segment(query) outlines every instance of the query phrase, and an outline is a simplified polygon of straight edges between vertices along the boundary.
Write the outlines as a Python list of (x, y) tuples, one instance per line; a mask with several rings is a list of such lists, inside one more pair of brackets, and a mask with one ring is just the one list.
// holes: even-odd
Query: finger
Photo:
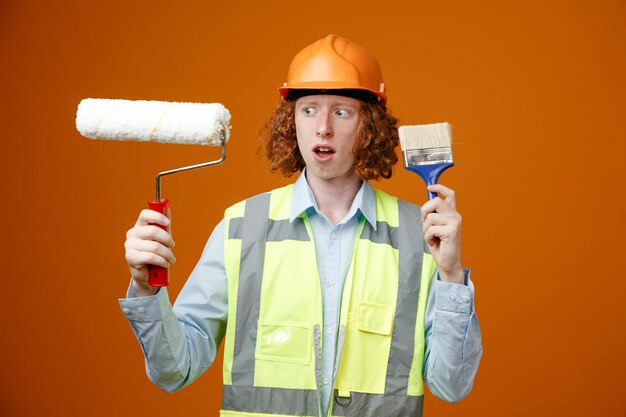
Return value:
[(459, 213), (441, 215), (437, 213), (430, 213), (423, 225), (423, 230), (424, 234), (428, 228), (437, 226), (446, 227), (446, 236), (451, 237), (460, 235), (462, 219)]
[(154, 225), (147, 225), (145, 226), (135, 227), (127, 232), (127, 238), (135, 238), (143, 240), (156, 241), (170, 248), (174, 247), (173, 246), (173, 240), (170, 234), (166, 231)]
[(424, 222), (427, 215), (436, 211), (436, 201), (435, 201), (438, 197), (436, 198), (428, 201), (421, 206), (421, 221)]
[(172, 220), (171, 213), (171, 209), (168, 205), (165, 210), (165, 216), (170, 220), (169, 225), (167, 225), (167, 230), (171, 235), (171, 218)]
[(153, 210), (145, 209), (141, 211), (136, 223), (136, 226), (143, 226), (151, 224), (157, 224), (166, 227), (170, 226), (171, 222), (169, 218), (165, 215)]
[(425, 230), (429, 227), (435, 225), (444, 225), (448, 224), (450, 219), (449, 215), (441, 214), (434, 212), (433, 213), (429, 213), (426, 217), (423, 223), (423, 230)]
[(424, 223), (426, 216), (431, 213), (453, 213), (455, 212), (454, 208), (447, 203), (439, 197), (433, 199), (426, 202), (421, 208), (421, 219)]
[(429, 246), (435, 246), (439, 241), (443, 242), (447, 239), (447, 235), (449, 231), (447, 226), (432, 226), (424, 231), (424, 238), (429, 244)]
[(456, 195), (455, 191), (447, 187), (442, 184), (427, 185), (427, 189), (432, 192), (435, 192), (441, 195), (450, 206), (454, 209), (456, 209)]
[(462, 220), (462, 216), (457, 212), (441, 213), (437, 212), (433, 212), (428, 214), (425, 219), (424, 224), (441, 225), (452, 225), (456, 227), (460, 227)]
[(131, 251), (146, 252), (153, 253), (162, 257), (172, 264), (175, 263), (176, 259), (171, 249), (156, 241), (148, 240), (135, 239), (128, 239), (125, 244), (126, 250)]
[(154, 253), (148, 252), (144, 252), (133, 250), (131, 250), (126, 252), (126, 258), (128, 265), (135, 269), (139, 269), (148, 265), (160, 266), (166, 268), (168, 268), (171, 264), (167, 259)]

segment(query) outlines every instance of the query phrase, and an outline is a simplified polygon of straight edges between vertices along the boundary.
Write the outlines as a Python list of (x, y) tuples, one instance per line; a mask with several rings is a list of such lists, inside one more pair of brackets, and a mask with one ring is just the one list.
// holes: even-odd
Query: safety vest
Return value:
[[(292, 185), (244, 200), (226, 210), (224, 226), (224, 259), (228, 282), (228, 319), (224, 348), (222, 417), (277, 416), (320, 416), (321, 356), (323, 318), (322, 295), (312, 230), (306, 213), (290, 222)], [(376, 228), (361, 218), (351, 263), (346, 277), (341, 306), (332, 401), (327, 416), (367, 417), (421, 416), (423, 396), (424, 317), (429, 284), (435, 270), (435, 264), (424, 243), (418, 207), (376, 190)]]

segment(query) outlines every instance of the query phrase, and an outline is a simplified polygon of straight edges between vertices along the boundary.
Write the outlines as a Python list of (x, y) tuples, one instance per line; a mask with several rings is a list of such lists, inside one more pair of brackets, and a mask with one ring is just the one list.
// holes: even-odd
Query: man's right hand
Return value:
[[(158, 289), (149, 285), (148, 280), (149, 276), (148, 265), (154, 265), (167, 268), (176, 261), (172, 251), (174, 244), (171, 234), (170, 212), (168, 207), (167, 216), (153, 210), (147, 209), (142, 210), (134, 226), (126, 233), (125, 250), (125, 255), (133, 280), (132, 284), (137, 296), (143, 296), (154, 295)], [(156, 224), (167, 227), (167, 231), (160, 228)]]

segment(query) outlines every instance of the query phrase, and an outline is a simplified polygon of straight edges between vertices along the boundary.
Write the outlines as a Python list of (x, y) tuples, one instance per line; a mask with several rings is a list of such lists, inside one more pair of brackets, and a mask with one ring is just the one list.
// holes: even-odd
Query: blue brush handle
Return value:
[[(425, 182), (427, 186), (436, 184), (441, 174), (447, 169), (453, 166), (455, 163), (442, 163), (440, 164), (416, 165), (406, 167), (406, 169), (414, 172), (418, 174)], [(431, 200), (437, 197), (437, 193), (432, 192), (428, 191), (428, 199)]]

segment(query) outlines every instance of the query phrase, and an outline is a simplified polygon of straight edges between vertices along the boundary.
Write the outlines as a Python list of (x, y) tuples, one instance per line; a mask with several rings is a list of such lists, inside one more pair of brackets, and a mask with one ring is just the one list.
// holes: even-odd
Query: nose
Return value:
[(319, 121), (316, 130), (316, 135), (321, 138), (328, 138), (333, 135), (333, 131), (330, 112), (325, 112), (320, 115)]

